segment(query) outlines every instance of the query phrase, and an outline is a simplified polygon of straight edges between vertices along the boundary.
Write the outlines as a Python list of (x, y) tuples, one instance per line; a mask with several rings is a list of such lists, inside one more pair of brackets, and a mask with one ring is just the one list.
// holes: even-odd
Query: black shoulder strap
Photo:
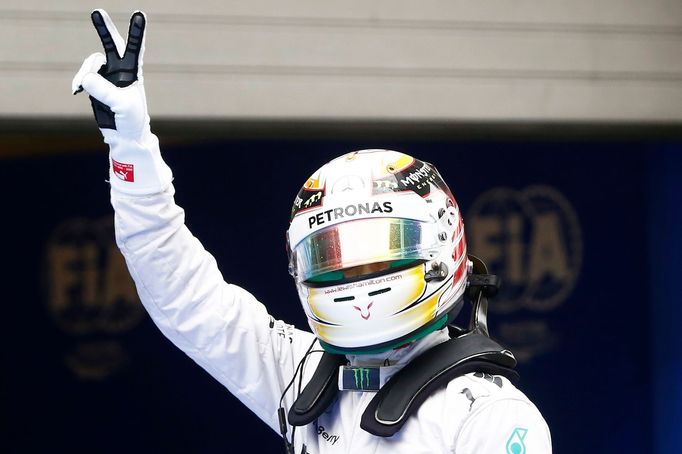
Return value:
[(346, 364), (348, 360), (342, 355), (337, 355), (325, 352), (322, 357), (311, 379), (295, 401), (288, 414), (288, 421), (293, 426), (304, 426), (314, 421), (320, 415), (331, 405), (338, 390), (338, 380), (339, 366)]
[(395, 434), (405, 423), (411, 414), (417, 410), (429, 395), (455, 378), (471, 372), (484, 372), (496, 375), (501, 375), (516, 381), (519, 375), (513, 370), (517, 362), (512, 354), (487, 336), (477, 332), (471, 332), (435, 346), (413, 360), (388, 381), (379, 391), (371, 401), (363, 414), (361, 421), (361, 428), (372, 434), (383, 437), (389, 437)]
[[(513, 380), (518, 379), (518, 375), (513, 369), (516, 364), (515, 356), (482, 333), (470, 332), (433, 347), (413, 360), (391, 378), (370, 402), (361, 419), (361, 428), (374, 435), (388, 437), (396, 433), (413, 413), (419, 408), (429, 395), (455, 378), (471, 372), (484, 372), (496, 375), (502, 375)], [(288, 414), (289, 423), (294, 426), (301, 426), (311, 423), (331, 405), (338, 390), (338, 375), (339, 367), (347, 362), (344, 356), (325, 353), (311, 379), (294, 403)]]

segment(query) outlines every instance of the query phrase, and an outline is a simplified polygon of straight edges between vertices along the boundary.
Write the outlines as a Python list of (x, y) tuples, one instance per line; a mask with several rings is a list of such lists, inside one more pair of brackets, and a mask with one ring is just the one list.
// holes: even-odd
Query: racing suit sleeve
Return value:
[(552, 454), (551, 436), (547, 425), (537, 408), (531, 403), (524, 400), (512, 398), (504, 398), (485, 403), (475, 410), (467, 419), (461, 427), (455, 446), (454, 454), (497, 454), (501, 453), (514, 454)]
[[(114, 208), (116, 240), (134, 280), (142, 303), (163, 334), (205, 369), (272, 428), (278, 431), (277, 411), (281, 395), (308, 348), (313, 345), (314, 336), (272, 319), (263, 305), (245, 290), (225, 282), (213, 258), (185, 226), (183, 210), (175, 204), (171, 170), (161, 158), (157, 136), (151, 133), (142, 76), (142, 62), (146, 16), (138, 10), (131, 17), (127, 44), (122, 38), (106, 12), (95, 9), (91, 17), (107, 54), (95, 53), (86, 59), (71, 84), (74, 94), (84, 90), (90, 95), (95, 118), (110, 151), (111, 202)], [(293, 389), (285, 401), (290, 405)]]
[(174, 203), (173, 186), (159, 193), (143, 196), (129, 195), (112, 188), (111, 200), (115, 210), (115, 224), (116, 238), (138, 290), (141, 301), (160, 330), (178, 347), (205, 369), (274, 430), (278, 430), (277, 409), (282, 391), (293, 375), (295, 368), (314, 338), (312, 334), (301, 331), (271, 318), (264, 307), (250, 293), (239, 287), (225, 282), (213, 258), (184, 225), (184, 211)]

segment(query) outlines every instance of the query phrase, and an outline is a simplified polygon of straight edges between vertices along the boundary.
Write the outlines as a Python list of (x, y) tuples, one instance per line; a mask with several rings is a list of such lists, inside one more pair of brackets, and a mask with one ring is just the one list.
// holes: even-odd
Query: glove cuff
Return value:
[(163, 160), (160, 153), (158, 138), (147, 128), (141, 135), (139, 139), (135, 140), (123, 137), (116, 130), (106, 129), (101, 129), (105, 142), (110, 146), (110, 182), (112, 189), (124, 194), (139, 195), (149, 195), (162, 192), (170, 186), (172, 181), (172, 171)]

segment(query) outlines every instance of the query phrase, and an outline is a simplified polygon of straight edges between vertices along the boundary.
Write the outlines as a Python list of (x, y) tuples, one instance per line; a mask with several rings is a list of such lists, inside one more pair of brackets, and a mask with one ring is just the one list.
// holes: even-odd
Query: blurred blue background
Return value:
[[(508, 285), (490, 308), (491, 332), (519, 356), (520, 388), (536, 403), (550, 425), (556, 453), (670, 453), (682, 450), (682, 438), (677, 427), (682, 415), (682, 363), (679, 358), (682, 290), (679, 284), (682, 250), (682, 143), (673, 139), (580, 138), (477, 140), (455, 137), (390, 140), (332, 134), (316, 138), (191, 140), (162, 142), (164, 157), (174, 170), (177, 202), (186, 209), (188, 226), (214, 256), (227, 280), (247, 288), (266, 304), (273, 315), (307, 329), (287, 267), (284, 238), (291, 204), (301, 184), (321, 163), (350, 150), (376, 147), (397, 149), (436, 164), (462, 208), (471, 252), (482, 255)], [(141, 308), (113, 241), (113, 217), (108, 198), (106, 150), (91, 133), (86, 141), (67, 153), (20, 154), (1, 160), (4, 253), (2, 262), (4, 314), (2, 334), (2, 452), (252, 452), (281, 452), (281, 440), (198, 366), (164, 339)], [(34, 140), (48, 148), (63, 138), (47, 135)]]

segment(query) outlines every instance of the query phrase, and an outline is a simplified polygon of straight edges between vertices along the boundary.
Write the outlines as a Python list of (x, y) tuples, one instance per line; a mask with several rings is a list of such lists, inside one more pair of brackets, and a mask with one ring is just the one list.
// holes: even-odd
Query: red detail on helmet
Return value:
[(455, 272), (453, 282), (457, 282), (465, 275), (467, 268), (467, 260), (463, 260), (462, 262)]
[(453, 285), (460, 281), (466, 274), (467, 268), (468, 266), (466, 257), (466, 239), (465, 235), (462, 235), (461, 239), (455, 246), (453, 253), (453, 258), (455, 262), (458, 262), (460, 258), (462, 258), (461, 262), (458, 268), (455, 270), (453, 278)]
[(359, 311), (361, 316), (364, 320), (368, 320), (370, 318), (371, 314), (369, 310), (373, 305), (373, 302), (370, 302), (367, 307), (366, 310), (367, 310), (367, 314), (365, 315), (360, 307), (356, 306), (353, 306), (353, 308)]
[(455, 245), (453, 252), (453, 259), (456, 261), (463, 255), (466, 253), (466, 240), (464, 236), (463, 235), (459, 242)]

